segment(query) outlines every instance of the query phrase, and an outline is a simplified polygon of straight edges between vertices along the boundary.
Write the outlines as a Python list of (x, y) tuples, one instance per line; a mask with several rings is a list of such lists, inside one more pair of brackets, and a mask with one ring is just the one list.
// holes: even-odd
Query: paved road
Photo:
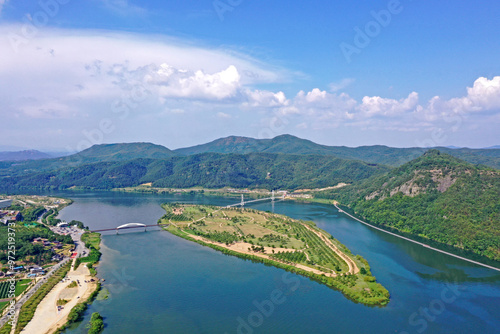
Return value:
[(422, 246), (435, 251), (469, 262), (478, 265), (491, 269), (498, 271), (500, 271), (500, 269), (492, 266), (462, 257), (445, 251), (432, 247), (428, 245), (394, 233), (390, 232), (378, 227), (372, 225), (361, 220), (346, 212), (342, 210), (335, 203), (334, 205), (340, 212), (345, 214), (354, 219), (370, 227), (386, 233), (408, 241)]
[[(54, 273), (56, 271), (62, 266), (72, 259), (68, 258), (67, 258), (63, 260), (63, 261), (56, 265), (52, 267), (48, 273), (41, 279), (24, 295), (16, 302), (15, 309), (15, 310), (17, 314), (19, 310), (26, 301), (45, 283), (47, 282), (47, 279), (51, 277)], [(0, 328), (7, 322), (10, 320), (8, 316), (8, 314), (5, 314), (0, 320)]]
[[(70, 258), (65, 258), (63, 261), (52, 267), (46, 275), (40, 280), (24, 295), (17, 301), (15, 306), (16, 316), (16, 321), (20, 309), (23, 305), (53, 274), (57, 270), (63, 265), (70, 261)], [(84, 231), (74, 226), (70, 228), (64, 228), (69, 233), (76, 245), (75, 251), (80, 257), (84, 251), (86, 255), (90, 252), (81, 241), (80, 239)], [(7, 322), (10, 320), (7, 313), (4, 316), (0, 318), (0, 328)], [(55, 227), (49, 227), (52, 231), (58, 234), (61, 234), (62, 229)]]

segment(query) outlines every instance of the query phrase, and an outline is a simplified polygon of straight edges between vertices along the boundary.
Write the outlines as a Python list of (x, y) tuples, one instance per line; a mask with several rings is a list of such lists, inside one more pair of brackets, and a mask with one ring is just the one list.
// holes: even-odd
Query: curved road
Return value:
[(427, 248), (462, 260), (478, 265), (491, 269), (498, 271), (500, 271), (500, 269), (495, 267), (462, 257), (445, 251), (441, 250), (420, 242), (411, 239), (383, 229), (372, 225), (363, 221), (344, 211), (338, 207), (335, 202), (334, 205), (340, 213), (343, 213), (363, 224), (383, 232), (397, 237), (411, 242)]

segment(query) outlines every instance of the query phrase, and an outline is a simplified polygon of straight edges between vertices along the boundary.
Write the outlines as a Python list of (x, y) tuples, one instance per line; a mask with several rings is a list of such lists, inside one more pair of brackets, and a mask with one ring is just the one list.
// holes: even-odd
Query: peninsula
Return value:
[(372, 276), (368, 262), (359, 255), (354, 256), (347, 248), (326, 232), (316, 227), (313, 222), (300, 221), (281, 215), (244, 208), (178, 204), (164, 204), (165, 214), (158, 223), (170, 232), (181, 237), (215, 249), (227, 254), (268, 264), (305, 276), (340, 291), (349, 299), (366, 305), (383, 306), (389, 302), (389, 292)]

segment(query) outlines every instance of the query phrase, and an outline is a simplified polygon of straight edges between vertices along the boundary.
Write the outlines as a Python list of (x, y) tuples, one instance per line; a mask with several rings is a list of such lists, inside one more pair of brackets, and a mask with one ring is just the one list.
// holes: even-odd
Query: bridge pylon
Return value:
[(276, 201), (275, 200), (275, 192), (276, 191), (272, 190), (272, 202)]
[(244, 200), (244, 196), (245, 195), (241, 194), (241, 206), (243, 207), (245, 203)]

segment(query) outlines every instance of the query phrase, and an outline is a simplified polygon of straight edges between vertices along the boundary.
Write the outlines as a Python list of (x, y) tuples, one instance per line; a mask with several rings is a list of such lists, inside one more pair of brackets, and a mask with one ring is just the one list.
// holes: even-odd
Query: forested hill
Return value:
[(246, 155), (206, 153), (187, 157), (172, 157), (168, 159), (138, 159), (127, 161), (102, 162), (73, 167), (68, 167), (52, 171), (15, 175), (6, 175), (0, 178), (0, 191), (28, 188), (57, 189), (64, 189), (72, 187), (85, 187), (97, 189), (110, 189), (120, 187), (136, 186), (145, 183), (151, 183), (155, 187), (189, 188), (197, 186), (209, 188), (231, 187), (240, 188), (290, 189), (307, 188), (322, 188), (336, 185), (342, 182), (349, 183), (387, 172), (390, 168), (358, 161), (341, 159), (329, 156), (318, 156), (254, 153)]
[(121, 144), (107, 144), (95, 145), (76, 154), (57, 158), (32, 161), (14, 162), (0, 162), (0, 176), (5, 175), (19, 175), (60, 169), (64, 167), (74, 167), (91, 163), (98, 162), (127, 161), (134, 159), (144, 158), (149, 159), (163, 159), (178, 155), (165, 147), (149, 143), (125, 143)]
[(383, 175), (375, 176), (344, 188), (323, 193), (318, 196), (336, 199), (341, 203), (350, 207), (359, 215), (373, 223), (386, 226), (476, 253), (498, 261), (500, 257), (500, 171), (476, 166), (435, 150), (431, 150), (421, 157), (410, 162)]
[[(174, 150), (174, 152), (183, 155), (191, 155), (210, 152), (213, 153), (236, 153), (243, 154), (260, 152), (265, 153), (306, 154), (325, 155), (334, 156), (345, 159), (352, 159), (365, 161), (371, 163), (382, 164), (396, 167), (417, 158), (426, 152), (429, 149), (416, 147), (412, 148), (396, 148), (379, 145), (369, 146), (363, 146), (354, 148), (342, 146), (330, 146), (322, 145), (290, 135), (281, 135), (271, 139), (257, 139), (245, 137), (232, 136), (225, 138), (221, 138), (206, 144)], [(438, 147), (439, 150), (474, 164), (483, 164), (495, 168), (500, 169), (500, 149), (478, 149), (458, 148), (454, 149), (443, 147)]]
[(18, 161), (29, 160), (48, 159), (52, 157), (49, 154), (45, 153), (35, 150), (23, 150), (25, 151), (5, 152), (0, 152), (0, 161)]
[[(263, 153), (284, 154), (317, 155), (329, 156), (343, 159), (358, 160), (373, 164), (378, 164), (397, 167), (420, 156), (426, 152), (426, 148), (396, 148), (378, 145), (353, 148), (342, 146), (331, 146), (321, 145), (314, 142), (289, 135), (283, 135), (270, 139), (257, 139), (233, 136), (219, 139), (209, 143), (187, 148), (179, 149), (172, 151), (163, 146), (149, 143), (132, 143), (95, 145), (90, 148), (73, 155), (52, 159), (47, 159), (32, 161), (0, 161), (0, 177), (4, 175), (19, 175), (59, 169), (63, 167), (74, 167), (96, 162), (125, 161), (136, 159), (165, 159), (175, 156), (187, 156), (205, 153), (238, 154)], [(481, 164), (495, 168), (500, 170), (500, 149), (474, 149), (462, 148), (458, 149), (444, 148), (439, 148), (439, 150), (474, 164)]]

